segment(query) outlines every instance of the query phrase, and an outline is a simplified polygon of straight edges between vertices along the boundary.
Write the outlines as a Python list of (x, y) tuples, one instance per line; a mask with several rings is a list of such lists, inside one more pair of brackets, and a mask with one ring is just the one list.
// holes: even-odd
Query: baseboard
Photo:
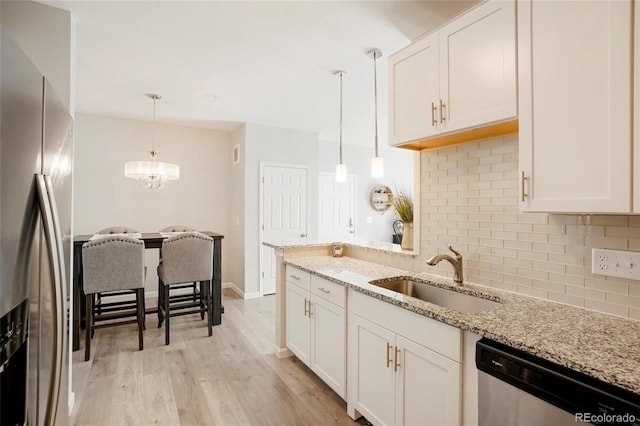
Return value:
[(245, 293), (244, 295), (244, 299), (250, 299), (257, 298), (261, 297), (261, 296), (260, 292), (252, 292), (250, 293)]
[(256, 292), (246, 293), (232, 282), (225, 282), (227, 283), (223, 283), (222, 287), (224, 288), (228, 288), (235, 292), (237, 294), (243, 299), (250, 299), (257, 298), (261, 297), (261, 296), (260, 292)]
[(281, 348), (276, 345), (274, 345), (274, 353), (278, 359), (282, 359), (287, 358), (293, 356), (293, 352), (287, 348)]

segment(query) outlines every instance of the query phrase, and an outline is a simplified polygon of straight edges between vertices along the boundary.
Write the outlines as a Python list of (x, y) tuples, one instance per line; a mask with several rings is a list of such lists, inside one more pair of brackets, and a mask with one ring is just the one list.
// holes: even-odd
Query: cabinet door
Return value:
[(341, 397), (346, 400), (346, 332), (345, 309), (312, 294), (311, 321), (311, 369)]
[(310, 340), (311, 330), (310, 319), (307, 313), (310, 296), (309, 292), (287, 282), (286, 305), (286, 319), (287, 327), (286, 332), (287, 346), (302, 362), (308, 366), (310, 365)]
[(348, 371), (349, 377), (348, 381), (349, 403), (371, 422), (377, 425), (393, 425), (395, 421), (395, 376), (393, 362), (393, 352), (395, 344), (395, 334), (356, 315), (350, 315), (348, 329), (349, 342), (348, 353), (349, 360)]
[(426, 348), (400, 336), (396, 336), (396, 346), (395, 361), (398, 372), (396, 384), (396, 416), (395, 425), (459, 425), (461, 405), (460, 392), (461, 387), (460, 378), (460, 364)]
[(475, 9), (446, 25), (440, 32), (440, 96), (444, 103), (442, 114), (444, 119), (442, 131), (450, 132), (517, 117), (516, 46), (516, 29), (515, 2), (511, 1), (492, 1)]
[(518, 4), (519, 126), (521, 181), (520, 209), (527, 211), (602, 213), (626, 213), (631, 208), (632, 20), (632, 4), (630, 0), (610, 1), (538, 1), (520, 0)]
[(422, 139), (438, 133), (439, 82), (438, 71), (438, 34), (436, 33), (415, 43), (393, 56), (389, 60), (389, 139), (391, 146)]

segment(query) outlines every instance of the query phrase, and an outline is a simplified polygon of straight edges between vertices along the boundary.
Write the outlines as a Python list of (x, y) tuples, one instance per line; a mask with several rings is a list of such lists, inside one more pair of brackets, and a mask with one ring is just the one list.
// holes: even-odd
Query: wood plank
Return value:
[(163, 425), (272, 425), (365, 424), (365, 419), (354, 422), (346, 415), (346, 404), (308, 368), (295, 358), (277, 359), (272, 352), (275, 330), (275, 297), (243, 300), (227, 288), (222, 294), (226, 309), (224, 324), (214, 328), (213, 337), (207, 337), (206, 323), (197, 314), (177, 318), (171, 322), (171, 345), (164, 346), (164, 328), (158, 329), (156, 316), (147, 316), (143, 351), (137, 351), (137, 331), (135, 325), (97, 330), (92, 345), (91, 361), (83, 362), (83, 351), (74, 352), (74, 388), (76, 403), (70, 425), (154, 424)]

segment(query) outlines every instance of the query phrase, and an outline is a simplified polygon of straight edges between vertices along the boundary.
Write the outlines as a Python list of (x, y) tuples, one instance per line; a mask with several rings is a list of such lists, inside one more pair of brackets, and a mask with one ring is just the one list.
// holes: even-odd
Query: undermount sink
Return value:
[(407, 296), (413, 297), (430, 303), (462, 312), (471, 313), (488, 311), (501, 305), (498, 302), (434, 286), (421, 282), (403, 278), (389, 281), (385, 280), (375, 280), (370, 282), (372, 285), (397, 292)]

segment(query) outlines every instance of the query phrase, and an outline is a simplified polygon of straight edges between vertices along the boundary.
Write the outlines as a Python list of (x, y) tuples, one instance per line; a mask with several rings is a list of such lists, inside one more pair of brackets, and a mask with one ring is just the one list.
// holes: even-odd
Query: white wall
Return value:
[(317, 191), (318, 185), (318, 160), (316, 155), (318, 142), (317, 133), (271, 127), (247, 123), (245, 129), (245, 140), (246, 146), (244, 150), (245, 168), (245, 190), (244, 205), (245, 231), (244, 235), (245, 253), (244, 261), (245, 267), (244, 284), (235, 283), (250, 297), (259, 294), (260, 286), (259, 278), (260, 270), (260, 242), (259, 238), (260, 216), (260, 208), (259, 204), (260, 194), (260, 162), (271, 162), (309, 166), (308, 237), (312, 239), (317, 237), (318, 209)]
[(65, 10), (30, 1), (2, 1), (2, 26), (14, 39), (40, 71), (47, 78), (63, 101), (69, 112), (73, 117), (75, 112), (75, 68), (76, 46), (76, 26), (73, 16)]
[[(384, 178), (371, 178), (371, 159), (374, 152), (373, 143), (371, 147), (355, 145), (343, 145), (343, 161), (347, 166), (348, 173), (357, 175), (356, 222), (356, 239), (361, 240), (392, 242), (392, 222), (399, 218), (393, 208), (381, 214), (370, 206), (370, 192), (375, 186), (386, 185), (395, 192), (397, 187), (411, 191), (413, 187), (413, 152), (408, 150), (395, 148), (381, 150), (380, 154), (384, 160)], [(320, 141), (318, 150), (319, 168), (321, 172), (335, 173), (335, 167), (338, 161), (339, 149), (338, 143), (326, 141)], [(372, 223), (366, 223), (367, 216), (372, 219)], [(414, 202), (420, 198), (414, 197)]]
[(246, 135), (246, 126), (243, 124), (231, 134), (231, 149), (237, 145), (239, 148), (239, 163), (231, 166), (230, 181), (231, 192), (230, 196), (229, 215), (229, 238), (225, 241), (227, 249), (231, 256), (229, 280), (239, 289), (244, 289), (245, 270), (244, 266), (245, 214), (245, 183), (246, 145), (245, 141)]
[[(146, 160), (152, 143), (152, 124), (147, 122), (109, 118), (78, 114), (76, 121), (75, 148), (74, 221), (76, 234), (91, 234), (106, 227), (123, 225), (138, 229), (142, 232), (154, 232), (166, 226), (178, 224), (225, 234), (222, 245), (223, 249), (222, 280), (227, 282), (229, 275), (231, 254), (225, 249), (229, 239), (229, 206), (231, 198), (231, 189), (227, 178), (231, 171), (231, 138), (230, 133), (203, 129), (156, 124), (156, 147), (160, 152), (158, 160), (179, 164), (181, 176), (179, 180), (168, 182), (162, 190), (143, 189), (136, 181), (123, 176), (125, 161)], [(155, 271), (158, 259), (156, 250), (146, 250), (146, 261), (148, 269), (146, 291), (157, 291), (157, 277)]]

